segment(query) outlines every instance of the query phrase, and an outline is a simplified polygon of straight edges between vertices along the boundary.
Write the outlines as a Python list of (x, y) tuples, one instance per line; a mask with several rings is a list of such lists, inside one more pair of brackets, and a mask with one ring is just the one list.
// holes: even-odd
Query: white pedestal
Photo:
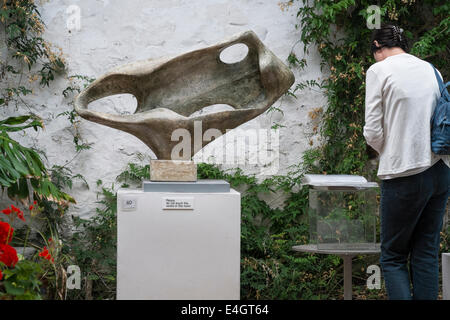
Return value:
[(161, 192), (146, 192), (142, 190), (120, 189), (118, 193), (118, 206), (117, 221), (118, 225), (117, 264), (117, 299), (152, 299), (227, 300), (240, 299), (240, 193), (232, 189), (228, 192), (213, 193)]

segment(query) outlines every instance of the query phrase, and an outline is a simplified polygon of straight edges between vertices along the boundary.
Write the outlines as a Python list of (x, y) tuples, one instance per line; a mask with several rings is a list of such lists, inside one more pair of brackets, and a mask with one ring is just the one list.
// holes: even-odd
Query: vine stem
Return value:
[[(27, 245), (28, 239), (30, 232), (31, 228), (32, 227), (28, 226), (27, 234), (26, 235), (23, 248), (22, 253), (23, 256), (25, 256), (25, 249)], [(32, 217), (30, 212), (30, 226), (32, 223)]]

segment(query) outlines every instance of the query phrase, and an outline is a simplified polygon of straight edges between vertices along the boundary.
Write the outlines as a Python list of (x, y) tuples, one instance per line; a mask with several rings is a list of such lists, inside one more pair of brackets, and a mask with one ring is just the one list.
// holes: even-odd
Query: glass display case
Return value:
[(379, 192), (378, 184), (374, 182), (368, 182), (364, 177), (351, 175), (330, 175), (308, 174), (303, 177), (303, 184), (310, 185), (309, 202), (310, 243), (317, 244), (318, 249), (328, 249), (356, 250), (373, 249), (377, 248), (376, 237), (378, 209), (377, 196)]

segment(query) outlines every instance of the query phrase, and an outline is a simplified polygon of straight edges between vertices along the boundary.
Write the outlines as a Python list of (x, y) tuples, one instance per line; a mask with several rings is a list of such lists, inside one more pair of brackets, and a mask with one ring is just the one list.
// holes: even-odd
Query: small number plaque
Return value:
[(137, 202), (138, 201), (134, 198), (124, 198), (122, 201), (122, 209), (126, 211), (129, 211), (136, 210)]

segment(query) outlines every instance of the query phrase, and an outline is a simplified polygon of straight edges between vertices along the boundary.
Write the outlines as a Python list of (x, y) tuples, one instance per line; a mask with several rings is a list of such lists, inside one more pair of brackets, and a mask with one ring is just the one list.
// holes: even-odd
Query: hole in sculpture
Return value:
[(137, 100), (135, 96), (131, 94), (116, 94), (96, 100), (90, 103), (88, 108), (96, 111), (106, 113), (108, 114), (125, 115), (133, 114), (136, 110), (137, 106)]
[(248, 46), (244, 44), (240, 43), (227, 47), (220, 53), (220, 60), (225, 63), (228, 64), (233, 64), (242, 61), (247, 56), (248, 52)]

